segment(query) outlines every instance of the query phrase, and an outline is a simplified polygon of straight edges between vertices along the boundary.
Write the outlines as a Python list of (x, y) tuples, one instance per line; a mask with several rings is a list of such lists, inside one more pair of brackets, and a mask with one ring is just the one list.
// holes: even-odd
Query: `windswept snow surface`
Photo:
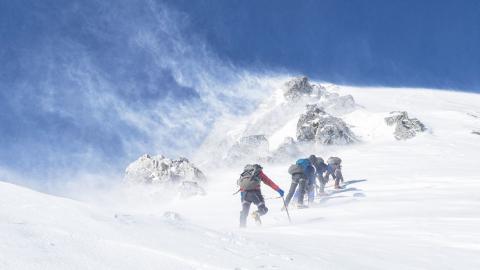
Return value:
[[(352, 94), (361, 107), (342, 116), (363, 142), (346, 146), (321, 146), (310, 151), (325, 158), (335, 155), (342, 158), (346, 188), (335, 192), (329, 183), (328, 196), (316, 199), (315, 205), (308, 209), (291, 210), (292, 225), (288, 221), (285, 212), (280, 211), (282, 204), (273, 191), (264, 185), (263, 192), (270, 211), (263, 219), (263, 227), (258, 227), (249, 219), (249, 228), (242, 230), (238, 228), (240, 201), (238, 195), (233, 196), (236, 179), (242, 167), (205, 171), (209, 179), (208, 195), (160, 203), (148, 196), (162, 196), (159, 192), (141, 196), (121, 196), (114, 203), (103, 200), (101, 206), (93, 200), (82, 202), (44, 194), (9, 184), (0, 182), (0, 269), (281, 269), (480, 269), (480, 137), (471, 131), (480, 129), (480, 102), (480, 95), (476, 94), (419, 89), (394, 89), (337, 87), (339, 94)], [(385, 125), (384, 118), (391, 111), (404, 111), (425, 123), (428, 131), (406, 141), (395, 141), (392, 127)], [(288, 164), (264, 165), (264, 171), (286, 191), (289, 186)], [(165, 211), (177, 212), (181, 217), (164, 216)], [(285, 133), (289, 123), (285, 122), (285, 126), (278, 129)]]

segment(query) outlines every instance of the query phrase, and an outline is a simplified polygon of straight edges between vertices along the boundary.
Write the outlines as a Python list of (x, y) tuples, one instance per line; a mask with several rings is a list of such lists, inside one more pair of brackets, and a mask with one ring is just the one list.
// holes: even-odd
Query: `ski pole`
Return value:
[(291, 219), (289, 213), (288, 208), (285, 201), (284, 197), (282, 196), (283, 203), (289, 220), (289, 223), (291, 223)]

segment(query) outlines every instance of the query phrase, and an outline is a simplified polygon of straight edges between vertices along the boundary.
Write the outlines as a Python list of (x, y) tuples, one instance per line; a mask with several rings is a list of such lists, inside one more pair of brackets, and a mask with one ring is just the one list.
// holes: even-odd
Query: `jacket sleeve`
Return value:
[(280, 189), (278, 185), (277, 185), (267, 176), (262, 172), (264, 171), (260, 172), (259, 176), (262, 181), (276, 191), (278, 191)]
[(322, 165), (324, 166), (318, 166), (317, 175), (322, 176), (324, 172), (325, 173), (326, 172), (328, 168), (327, 169), (327, 165)]

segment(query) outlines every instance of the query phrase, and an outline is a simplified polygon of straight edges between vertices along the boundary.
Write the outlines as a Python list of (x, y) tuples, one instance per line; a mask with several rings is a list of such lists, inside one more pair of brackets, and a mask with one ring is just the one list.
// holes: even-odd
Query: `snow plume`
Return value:
[(6, 52), (0, 55), (12, 64), (4, 68), (7, 80), (0, 84), (2, 109), (0, 116), (2, 134), (0, 161), (7, 167), (26, 177), (47, 180), (58, 179), (62, 181), (74, 180), (78, 175), (107, 174), (119, 178), (127, 164), (144, 153), (163, 154), (173, 158), (190, 155), (195, 147), (203, 140), (214, 120), (222, 114), (236, 114), (251, 110), (266, 93), (270, 81), (244, 70), (240, 70), (212, 53), (202, 38), (190, 32), (190, 18), (160, 2), (146, 1), (116, 1), (108, 4), (104, 1), (68, 2), (52, 6), (47, 3), (36, 3), (28, 13), (34, 24), (30, 33), (22, 33), (36, 41), (15, 48), (14, 41), (9, 49), (13, 52), (9, 57)]

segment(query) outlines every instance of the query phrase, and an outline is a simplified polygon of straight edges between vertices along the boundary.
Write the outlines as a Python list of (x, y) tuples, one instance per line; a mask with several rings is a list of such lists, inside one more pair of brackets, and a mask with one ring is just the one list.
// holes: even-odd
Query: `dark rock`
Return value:
[(480, 118), (480, 116), (477, 115), (472, 113), (468, 113), (466, 114), (474, 118), (478, 118), (476, 119)]
[(313, 92), (313, 87), (309, 82), (308, 78), (304, 76), (305, 77), (298, 77), (293, 79), (289, 81), (285, 84), (285, 88), (284, 95), (287, 100), (297, 100), (301, 97), (305, 95), (309, 95)]

